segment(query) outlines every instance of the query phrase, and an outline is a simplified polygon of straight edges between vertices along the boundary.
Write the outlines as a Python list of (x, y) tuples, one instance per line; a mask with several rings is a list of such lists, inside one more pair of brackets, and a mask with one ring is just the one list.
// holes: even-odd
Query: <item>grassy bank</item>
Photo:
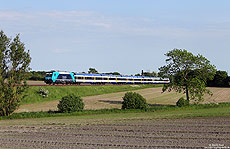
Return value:
[(122, 86), (112, 85), (107, 85), (105, 86), (47, 86), (41, 87), (44, 89), (49, 91), (49, 96), (45, 98), (44, 98), (38, 93), (40, 88), (39, 86), (33, 86), (29, 87), (29, 88), (25, 94), (26, 96), (24, 100), (23, 100), (21, 104), (27, 104), (40, 102), (47, 101), (55, 100), (60, 99), (64, 96), (69, 94), (73, 94), (78, 95), (82, 97), (98, 95), (110, 93), (113, 93), (127, 91), (131, 91), (139, 89), (158, 87), (163, 86), (161, 85), (126, 85)]
[(83, 118), (93, 118), (97, 117), (102, 118), (110, 117), (125, 118), (135, 118), (133, 119), (140, 117), (145, 119), (158, 118), (177, 118), (194, 117), (221, 116), (230, 116), (230, 103), (222, 103), (218, 104), (210, 104), (196, 105), (192, 105), (188, 107), (165, 106), (160, 106), (148, 108), (147, 110), (134, 110), (136, 109), (131, 110), (113, 109), (91, 110), (85, 110), (80, 112), (68, 113), (60, 113), (56, 111), (42, 112), (33, 112), (15, 113), (10, 116), (6, 117), (0, 117), (0, 120), (9, 119), (24, 119), (33, 118), (58, 117), (62, 117), (75, 116)]

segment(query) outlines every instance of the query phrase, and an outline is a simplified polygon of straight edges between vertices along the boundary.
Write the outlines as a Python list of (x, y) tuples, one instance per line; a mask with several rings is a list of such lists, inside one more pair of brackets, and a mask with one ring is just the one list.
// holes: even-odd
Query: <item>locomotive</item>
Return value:
[(79, 84), (83, 83), (98, 84), (167, 84), (171, 81), (167, 78), (153, 77), (135, 76), (131, 76), (115, 75), (95, 74), (89, 74), (77, 73), (62, 71), (51, 71), (46, 73), (45, 82), (47, 84)]

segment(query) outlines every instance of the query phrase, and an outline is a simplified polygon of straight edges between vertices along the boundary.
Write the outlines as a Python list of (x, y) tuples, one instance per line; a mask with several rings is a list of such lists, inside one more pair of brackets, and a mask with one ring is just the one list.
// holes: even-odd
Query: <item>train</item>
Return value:
[(54, 84), (52, 85), (59, 84), (79, 84), (79, 85), (83, 83), (96, 84), (141, 84), (167, 84), (170, 82), (169, 78), (153, 77), (135, 76), (119, 75), (115, 75), (95, 74), (90, 74), (78, 73), (63, 71), (51, 71), (46, 73), (45, 82), (47, 84)]

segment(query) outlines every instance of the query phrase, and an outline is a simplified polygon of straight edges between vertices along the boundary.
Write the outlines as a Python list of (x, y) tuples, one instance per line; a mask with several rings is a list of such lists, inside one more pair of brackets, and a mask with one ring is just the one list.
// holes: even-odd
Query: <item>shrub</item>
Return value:
[(38, 92), (43, 98), (48, 97), (49, 93), (49, 91), (41, 87), (40, 88)]
[(189, 101), (184, 99), (182, 96), (177, 102), (176, 105), (179, 107), (189, 106)]
[(84, 108), (84, 104), (80, 96), (76, 96), (72, 94), (70, 95), (64, 96), (59, 102), (58, 106), (57, 106), (59, 111), (63, 113), (69, 113), (78, 111), (82, 111)]
[(123, 98), (122, 107), (122, 109), (146, 109), (147, 107), (146, 99), (144, 98), (139, 94), (135, 92), (127, 92)]

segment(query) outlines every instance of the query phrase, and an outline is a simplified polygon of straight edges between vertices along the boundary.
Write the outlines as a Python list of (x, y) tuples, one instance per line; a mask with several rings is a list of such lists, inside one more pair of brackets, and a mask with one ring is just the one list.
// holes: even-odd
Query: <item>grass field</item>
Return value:
[(0, 120), (7, 119), (16, 119), (35, 118), (52, 117), (51, 119), (57, 117), (58, 120), (61, 117), (66, 117), (76, 116), (79, 118), (87, 119), (90, 118), (99, 118), (105, 119), (110, 118), (114, 119), (115, 118), (121, 119), (122, 118), (126, 118), (137, 119), (142, 118), (146, 119), (159, 118), (174, 118), (195, 117), (207, 117), (230, 116), (230, 103), (221, 103), (217, 104), (207, 104), (195, 105), (187, 107), (167, 106), (159, 106), (148, 108), (147, 110), (129, 109), (131, 110), (113, 109), (89, 110), (79, 111), (81, 112), (67, 113), (59, 113), (54, 111), (48, 112), (34, 112), (14, 113), (13, 115), (6, 117), (0, 117)]
[[(120, 110), (122, 102), (122, 98), (126, 92), (131, 90), (139, 93), (146, 98), (147, 102), (150, 106), (173, 105), (175, 105), (177, 100), (181, 97), (185, 96), (184, 94), (180, 94), (175, 92), (168, 92), (162, 93), (161, 87), (149, 85), (142, 86), (76, 86), (78, 87), (72, 86), (57, 87), (53, 86), (47, 86), (46, 89), (48, 89), (51, 95), (47, 98), (42, 98), (37, 92), (39, 89), (39, 87), (31, 87), (28, 93), (29, 95), (20, 107), (16, 112), (23, 112), (40, 111), (57, 110), (57, 105), (60, 99), (65, 95), (69, 93), (73, 93), (81, 95), (85, 104), (85, 109), (112, 109), (116, 108)], [(213, 92), (213, 96), (206, 95), (204, 103), (211, 103), (230, 102), (230, 88), (208, 88)]]
[[(26, 93), (25, 92), (26, 97), (21, 103), (21, 104), (25, 104), (36, 103), (46, 101), (59, 100), (64, 96), (69, 94), (73, 94), (78, 95), (82, 97), (98, 95), (112, 93), (124, 91), (130, 91), (138, 89), (151, 88), (162, 86), (163, 85), (126, 85), (122, 86), (114, 85), (107, 85), (103, 86), (41, 86), (43, 87), (37, 86), (30, 86)], [(46, 98), (44, 98), (38, 93), (40, 88), (42, 88), (49, 91), (49, 96)]]

